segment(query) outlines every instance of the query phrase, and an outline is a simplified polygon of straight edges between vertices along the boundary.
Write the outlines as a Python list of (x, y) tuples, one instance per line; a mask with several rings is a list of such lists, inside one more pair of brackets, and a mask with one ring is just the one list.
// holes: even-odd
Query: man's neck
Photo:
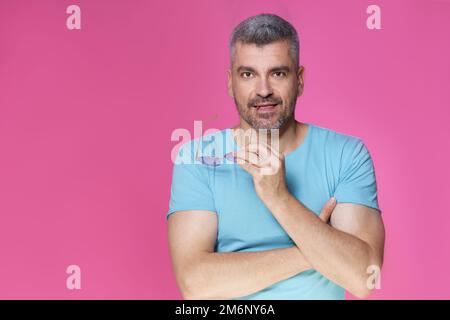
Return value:
[[(285, 155), (297, 149), (303, 142), (308, 130), (308, 125), (297, 121), (292, 117), (279, 131), (278, 150)], [(233, 127), (234, 135), (239, 146), (242, 147), (244, 140), (242, 136), (242, 133), (249, 129), (253, 129), (242, 119), (240, 125)], [(266, 140), (269, 145), (271, 143), (270, 130), (267, 130), (268, 135)], [(257, 136), (258, 134), (258, 130), (253, 130)], [(252, 136), (252, 142), (258, 141), (253, 140), (254, 136)]]

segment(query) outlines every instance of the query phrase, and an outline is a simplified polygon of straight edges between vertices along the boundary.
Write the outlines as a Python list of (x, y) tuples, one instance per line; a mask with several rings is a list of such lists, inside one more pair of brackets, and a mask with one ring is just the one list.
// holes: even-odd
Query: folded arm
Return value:
[[(169, 244), (176, 278), (183, 297), (187, 299), (230, 299), (245, 296), (261, 290), (273, 284), (286, 279), (311, 268), (311, 264), (307, 261), (297, 246), (254, 252), (238, 252), (222, 253), (214, 252), (217, 236), (217, 215), (210, 211), (193, 211), (177, 211), (169, 217), (168, 228)], [(319, 218), (324, 223), (328, 222), (335, 206), (328, 203), (321, 211)]]
[(172, 214), (169, 218), (168, 229), (169, 245), (176, 278), (182, 294), (185, 299), (231, 299), (251, 294), (261, 290), (275, 283), (295, 275), (310, 268), (309, 264), (296, 246), (285, 248), (254, 252), (240, 252), (220, 253), (214, 252), (217, 232), (217, 217), (214, 212), (206, 211), (181, 211)]
[(375, 267), (380, 271), (383, 261), (384, 239), (384, 226), (379, 212), (375, 209), (362, 205), (350, 203), (341, 203), (336, 206), (331, 217), (331, 225), (323, 223), (313, 212), (309, 210), (300, 202), (291, 195), (288, 199), (266, 203), (280, 224), (294, 241), (314, 268), (329, 279), (345, 288), (354, 295), (361, 298), (367, 297), (370, 293), (372, 288), (367, 283), (370, 275), (368, 271)]

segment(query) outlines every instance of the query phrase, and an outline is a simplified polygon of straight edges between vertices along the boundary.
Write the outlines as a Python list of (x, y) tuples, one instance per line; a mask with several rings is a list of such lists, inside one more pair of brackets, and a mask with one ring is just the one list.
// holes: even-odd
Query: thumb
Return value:
[(319, 218), (326, 223), (328, 222), (333, 211), (336, 205), (336, 199), (333, 197), (331, 197), (326, 203), (322, 209), (319, 215)]

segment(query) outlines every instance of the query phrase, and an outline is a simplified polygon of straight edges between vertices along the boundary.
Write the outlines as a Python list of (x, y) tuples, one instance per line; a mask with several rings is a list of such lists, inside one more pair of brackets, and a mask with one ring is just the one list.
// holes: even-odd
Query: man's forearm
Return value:
[(227, 299), (236, 298), (251, 294), (261, 290), (275, 283), (286, 279), (306, 270), (312, 268), (306, 260), (297, 246), (292, 247), (255, 252), (205, 253), (198, 257), (187, 272), (183, 290), (183, 295), (188, 299)]
[(351, 235), (336, 229), (327, 224), (323, 223), (314, 213), (309, 210), (294, 197), (290, 196), (285, 200), (267, 204), (269, 208), (280, 224), (298, 246), (312, 266), (315, 269), (334, 282), (341, 285), (355, 295), (360, 296), (364, 296), (368, 294), (366, 284), (367, 275), (366, 272), (368, 266), (374, 263), (371, 252), (371, 247), (365, 242)]

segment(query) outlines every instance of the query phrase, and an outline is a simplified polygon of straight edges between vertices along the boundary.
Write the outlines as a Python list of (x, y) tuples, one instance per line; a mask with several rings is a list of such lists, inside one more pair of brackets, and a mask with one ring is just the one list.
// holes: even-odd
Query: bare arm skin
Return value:
[[(220, 253), (214, 252), (217, 233), (217, 217), (214, 212), (206, 211), (181, 211), (173, 213), (169, 218), (168, 225), (168, 233), (169, 245), (176, 278), (181, 292), (185, 299), (228, 299), (240, 297), (257, 292), (275, 283), (287, 279), (312, 267), (296, 246), (285, 248), (254, 252), (240, 252)], [(325, 206), (320, 216), (321, 221), (328, 221), (334, 206)]]
[(294, 241), (314, 268), (329, 279), (345, 288), (354, 295), (360, 298), (366, 298), (371, 291), (367, 284), (368, 275), (367, 268), (371, 266), (376, 266), (381, 269), (383, 261), (384, 239), (384, 229), (381, 216), (375, 209), (361, 205), (349, 203), (342, 203), (337, 205), (331, 217), (331, 226), (322, 222), (315, 214), (307, 209), (293, 196), (289, 196), (287, 201), (267, 202), (272, 212), (282, 226)]
[(313, 268), (332, 281), (340, 285), (356, 296), (362, 298), (367, 297), (371, 291), (367, 284), (368, 276), (367, 269), (371, 266), (376, 266), (381, 269), (383, 258), (385, 231), (381, 216), (376, 209), (353, 203), (341, 203), (337, 205), (332, 214), (331, 225), (325, 223), (290, 193), (285, 182), (285, 164), (284, 155), (268, 145), (260, 144), (249, 144), (246, 149), (236, 152), (242, 168), (252, 175), (256, 193), (301, 251)]

